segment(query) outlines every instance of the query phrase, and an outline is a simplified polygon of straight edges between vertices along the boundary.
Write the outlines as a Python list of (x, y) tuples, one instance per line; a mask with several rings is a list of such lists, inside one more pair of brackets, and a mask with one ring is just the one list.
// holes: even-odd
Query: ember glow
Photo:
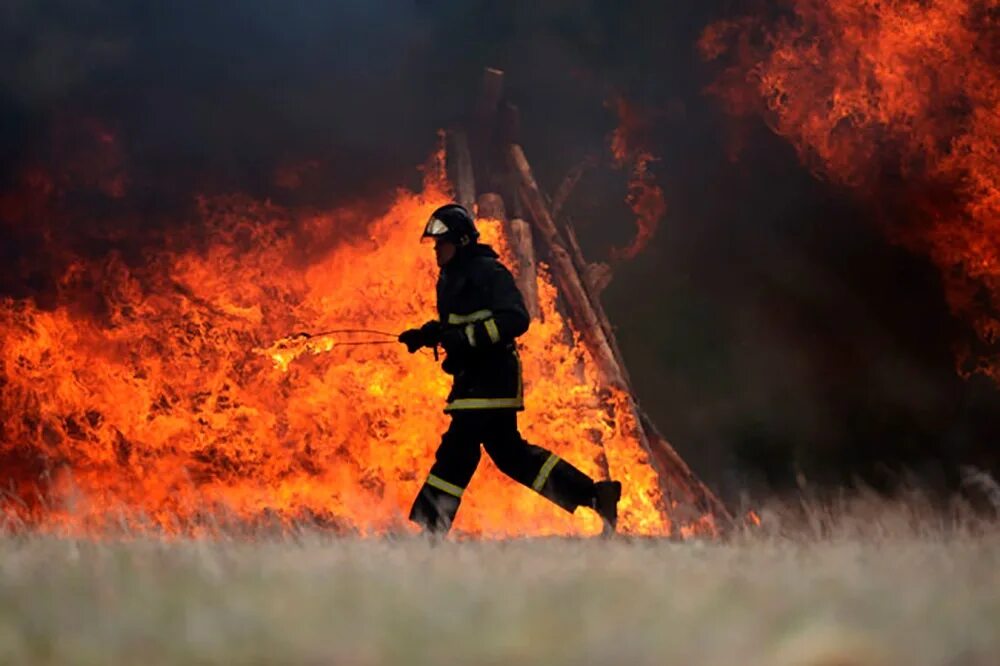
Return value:
[(616, 256), (625, 259), (632, 259), (646, 247), (654, 235), (661, 219), (667, 210), (662, 189), (656, 183), (649, 166), (657, 159), (646, 146), (642, 135), (645, 130), (646, 120), (625, 98), (619, 96), (611, 103), (620, 121), (610, 138), (610, 149), (615, 167), (629, 170), (628, 192), (626, 202), (635, 215), (637, 228), (636, 236), (627, 247), (616, 250)]
[(706, 58), (727, 63), (713, 90), (735, 114), (761, 113), (773, 130), (793, 143), (802, 161), (819, 176), (856, 189), (887, 213), (887, 232), (896, 241), (929, 256), (940, 270), (950, 310), (972, 326), (976, 339), (958, 352), (961, 373), (982, 372), (1000, 382), (1000, 69), (1000, 4), (995, 0), (933, 0), (922, 2), (859, 0), (796, 0), (782, 3), (788, 10), (782, 18), (748, 17), (716, 23), (704, 31), (699, 47)]
[[(44, 308), (28, 297), (0, 299), (0, 464), (5, 486), (1, 506), (9, 525), (74, 534), (96, 533), (110, 525), (175, 534), (210, 534), (223, 519), (251, 525), (302, 521), (365, 535), (414, 530), (404, 516), (429, 467), (448, 418), (441, 412), (450, 381), (429, 351), (411, 355), (399, 344), (355, 346), (336, 343), (353, 338), (286, 338), (295, 332), (357, 327), (395, 333), (434, 317), (435, 267), (430, 249), (418, 242), (420, 227), (431, 211), (451, 198), (432, 175), (421, 192), (400, 191), (382, 213), (356, 224), (366, 214), (350, 208), (305, 214), (241, 196), (199, 198), (197, 218), (171, 232), (139, 262), (127, 262), (114, 251), (99, 260), (73, 259), (57, 278), (58, 297)], [(601, 389), (593, 365), (555, 306), (556, 291), (544, 274), (538, 287), (544, 316), (522, 339), (528, 409), (521, 421), (525, 438), (555, 450), (594, 477), (623, 480), (620, 529), (629, 534), (670, 534), (656, 475), (634, 433), (621, 396)], [(584, 509), (571, 516), (498, 473), (485, 456), (454, 527), (459, 535), (490, 536), (600, 533), (599, 519)], [(55, 193), (48, 179), (28, 194), (4, 200), (21, 208), (3, 210), (5, 220), (27, 223)], [(500, 224), (481, 220), (484, 238), (508, 256)], [(701, 516), (675, 530), (688, 534), (706, 521)], [(83, 303), (80, 293), (97, 293)]]

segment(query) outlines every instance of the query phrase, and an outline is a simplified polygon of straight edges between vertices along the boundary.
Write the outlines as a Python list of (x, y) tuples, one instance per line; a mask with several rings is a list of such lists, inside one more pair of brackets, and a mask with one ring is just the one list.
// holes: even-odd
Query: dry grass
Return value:
[(227, 539), (171, 542), (151, 539), (92, 541), (10, 535), (0, 538), (0, 662), (15, 664), (271, 664), (669, 664), (827, 666), (1000, 664), (1000, 526), (952, 512), (929, 514), (923, 506), (844, 502), (835, 509), (764, 510), (765, 527), (721, 543), (544, 539), (500, 542), (429, 542), (415, 537), (365, 541), (330, 537), (306, 531), (280, 539)]

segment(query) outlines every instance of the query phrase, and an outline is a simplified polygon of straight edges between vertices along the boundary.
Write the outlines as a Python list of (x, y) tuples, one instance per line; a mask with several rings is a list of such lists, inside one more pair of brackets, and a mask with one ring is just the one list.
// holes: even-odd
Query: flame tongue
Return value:
[(750, 17), (716, 23), (704, 31), (699, 47), (709, 60), (731, 53), (733, 60), (712, 89), (736, 113), (762, 112), (775, 132), (793, 142), (802, 160), (820, 175), (859, 188), (883, 201), (888, 196), (885, 180), (903, 181), (909, 203), (890, 230), (896, 240), (929, 255), (941, 270), (950, 308), (972, 324), (984, 348), (964, 354), (964, 369), (984, 372), (1000, 382), (1000, 356), (995, 349), (1000, 337), (1000, 69), (1000, 36), (996, 0), (935, 0), (928, 2), (876, 2), (869, 0), (793, 0), (790, 15), (776, 21)]
[[(305, 217), (239, 197), (201, 200), (199, 227), (207, 227), (211, 241), (200, 250), (156, 251), (142, 268), (132, 268), (113, 255), (101, 262), (76, 262), (61, 279), (62, 303), (49, 311), (12, 298), (0, 302), (0, 410), (0, 463), (12, 484), (2, 505), (8, 516), (38, 528), (87, 532), (111, 523), (183, 533), (209, 529), (224, 515), (241, 522), (306, 519), (368, 535), (409, 528), (404, 515), (431, 463), (447, 419), (441, 411), (449, 380), (428, 352), (410, 355), (399, 345), (338, 345), (335, 337), (283, 337), (287, 331), (355, 327), (397, 332), (433, 317), (435, 268), (430, 251), (414, 241), (412, 226), (449, 198), (433, 183), (420, 194), (401, 192), (388, 211), (370, 222), (364, 235), (332, 244), (325, 242), (357, 214), (349, 209)], [(556, 451), (596, 478), (612, 475), (625, 481), (621, 525), (628, 534), (669, 533), (654, 473), (612, 395), (601, 394), (593, 366), (579, 344), (569, 339), (548, 278), (539, 285), (544, 316), (523, 338), (528, 407), (521, 426), (526, 438)], [(487, 536), (598, 533), (601, 526), (590, 512), (568, 515), (501, 475), (485, 460), (471, 486), (455, 529), (462, 533)], [(72, 294), (90, 284), (104, 285), (94, 315), (70, 306)], [(483, 223), (484, 238), (507, 253), (498, 225)], [(301, 247), (311, 249), (303, 265)]]

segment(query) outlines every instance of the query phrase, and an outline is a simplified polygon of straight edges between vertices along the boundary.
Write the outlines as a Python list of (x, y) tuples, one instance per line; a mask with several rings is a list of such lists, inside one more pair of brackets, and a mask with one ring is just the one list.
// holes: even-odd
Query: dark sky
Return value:
[[(693, 45), (709, 21), (749, 5), (741, 2), (502, 1), (230, 2), (198, 3), (102, 1), (29, 2), (13, 0), (0, 9), (0, 183), (9, 190), (26, 163), (53, 161), (56, 128), (95, 118), (118, 135), (131, 182), (126, 196), (109, 204), (108, 233), (124, 211), (145, 211), (150, 225), (167, 224), (201, 192), (240, 190), (286, 203), (315, 205), (372, 199), (419, 178), (416, 168), (433, 148), (436, 130), (464, 116), (484, 65), (506, 69), (509, 97), (521, 107), (523, 142), (543, 186), (552, 190), (566, 171), (586, 155), (602, 152), (616, 119), (603, 102), (618, 93), (652, 113), (651, 149), (661, 158), (654, 167), (669, 210), (651, 246), (633, 262), (619, 264), (605, 300), (643, 403), (694, 468), (731, 498), (740, 488), (788, 487), (798, 469), (818, 483), (839, 483), (857, 476), (882, 484), (906, 467), (932, 482), (952, 480), (958, 462), (998, 467), (990, 444), (999, 436), (1000, 393), (988, 380), (958, 378), (952, 349), (969, 331), (947, 314), (935, 268), (885, 241), (874, 221), (870, 202), (816, 179), (800, 166), (791, 148), (758, 122), (735, 121), (703, 92), (714, 76)], [(601, 260), (632, 234), (623, 174), (605, 166), (588, 175), (569, 206), (589, 256)], [(291, 193), (274, 185), (275, 169), (312, 159), (321, 164), (305, 187)], [(20, 229), (6, 241), (5, 265), (31, 256), (30, 230)], [(91, 252), (107, 251), (93, 233), (67, 227), (67, 242)], [(7, 267), (0, 283), (8, 293), (26, 294), (24, 278)]]

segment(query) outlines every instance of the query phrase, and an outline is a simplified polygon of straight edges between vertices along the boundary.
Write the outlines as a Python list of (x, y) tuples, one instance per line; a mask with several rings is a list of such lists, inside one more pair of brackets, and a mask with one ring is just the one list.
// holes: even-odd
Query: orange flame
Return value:
[(729, 54), (733, 58), (712, 89), (735, 114), (761, 113), (775, 132), (792, 142), (803, 161), (818, 175), (860, 189), (880, 200), (886, 198), (886, 182), (906, 193), (908, 213), (888, 230), (895, 240), (928, 255), (941, 271), (950, 309), (974, 326), (979, 349), (960, 352), (960, 372), (982, 372), (1000, 381), (1000, 170), (1000, 23), (997, 0), (933, 0), (926, 2), (877, 2), (873, 0), (793, 0), (789, 16), (775, 21), (751, 17), (716, 23), (705, 30), (699, 43), (704, 57), (713, 60)]
[(618, 96), (612, 102), (620, 123), (610, 136), (610, 149), (615, 167), (619, 169), (630, 167), (630, 172), (626, 202), (636, 216), (637, 232), (635, 237), (627, 247), (615, 250), (615, 255), (620, 258), (631, 259), (638, 255), (648, 244), (655, 234), (660, 221), (666, 212), (666, 205), (662, 189), (656, 183), (649, 165), (657, 159), (644, 145), (642, 137), (646, 122), (636, 110), (624, 97)]
[[(407, 354), (401, 345), (340, 346), (331, 338), (281, 338), (289, 331), (356, 327), (398, 332), (435, 316), (433, 254), (416, 241), (422, 220), (450, 197), (438, 179), (440, 168), (430, 168), (423, 193), (400, 191), (391, 205), (354, 236), (344, 233), (360, 213), (350, 208), (303, 214), (241, 196), (205, 197), (198, 201), (198, 217), (136, 267), (113, 253), (100, 261), (75, 260), (60, 278), (58, 305), (44, 310), (28, 299), (0, 299), (0, 464), (6, 487), (0, 506), (8, 519), (38, 529), (90, 534), (112, 524), (179, 534), (210, 532), (222, 515), (242, 523), (306, 521), (365, 535), (412, 529), (404, 515), (430, 465), (447, 417), (441, 412), (449, 380), (429, 353)], [(566, 457), (592, 476), (622, 479), (621, 528), (627, 534), (660, 535), (682, 530), (666, 516), (657, 478), (639, 443), (623, 397), (602, 389), (593, 363), (556, 308), (556, 290), (544, 270), (538, 287), (545, 319), (534, 323), (522, 341), (528, 410), (521, 420), (524, 437)], [(485, 458), (455, 524), (458, 534), (492, 536), (599, 533), (599, 520), (589, 511), (567, 514), (501, 475)], [(510, 260), (499, 223), (482, 221), (483, 237)], [(97, 303), (83, 311), (73, 295), (102, 284)], [(181, 242), (196, 230), (208, 240), (194, 249)]]

